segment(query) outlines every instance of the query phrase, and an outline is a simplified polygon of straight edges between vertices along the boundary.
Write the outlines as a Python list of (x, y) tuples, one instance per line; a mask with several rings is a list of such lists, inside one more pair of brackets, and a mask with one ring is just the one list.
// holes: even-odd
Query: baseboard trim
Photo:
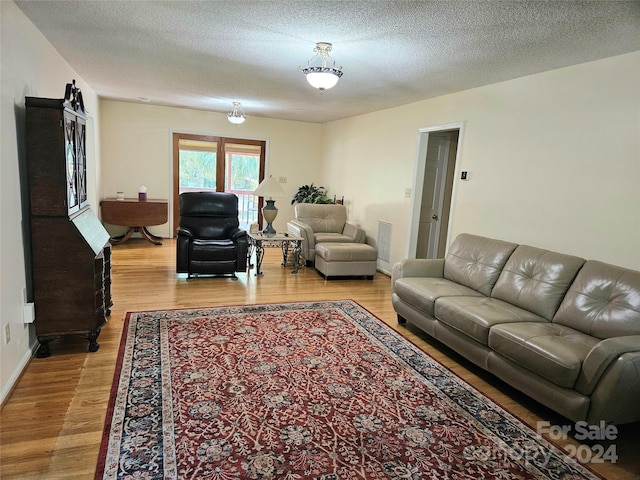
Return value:
[(38, 346), (38, 342), (34, 340), (34, 342), (22, 357), (17, 367), (12, 374), (9, 380), (0, 393), (0, 406), (4, 406), (5, 401), (7, 400), (30, 361), (33, 357)]

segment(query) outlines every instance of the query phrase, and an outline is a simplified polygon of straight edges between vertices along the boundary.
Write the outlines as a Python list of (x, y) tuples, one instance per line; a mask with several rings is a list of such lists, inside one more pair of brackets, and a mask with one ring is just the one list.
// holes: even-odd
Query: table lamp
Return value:
[(263, 217), (267, 224), (262, 233), (267, 236), (273, 236), (276, 232), (272, 225), (277, 215), (278, 211), (275, 205), (275, 200), (271, 197), (278, 196), (286, 196), (285, 192), (275, 178), (271, 176), (261, 182), (253, 193), (256, 197), (265, 197), (266, 204), (262, 210)]

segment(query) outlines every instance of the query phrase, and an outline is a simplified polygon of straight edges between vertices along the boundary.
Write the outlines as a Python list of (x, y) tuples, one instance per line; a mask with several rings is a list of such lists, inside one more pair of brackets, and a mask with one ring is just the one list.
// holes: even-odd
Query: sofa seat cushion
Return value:
[(492, 350), (522, 367), (561, 387), (573, 388), (581, 370), (583, 361), (591, 349), (598, 343), (599, 339), (590, 336), (568, 327), (548, 322), (542, 323), (520, 323), (496, 325), (489, 332), (489, 345)]
[(430, 277), (406, 277), (395, 280), (395, 293), (399, 298), (434, 318), (434, 305), (436, 300), (441, 297), (448, 296), (481, 296), (479, 293), (472, 289), (446, 279)]
[(237, 256), (237, 245), (231, 240), (192, 240), (189, 255), (189, 261), (211, 262), (224, 261), (228, 260), (235, 261)]
[(489, 330), (494, 326), (504, 323), (521, 322), (547, 322), (546, 320), (535, 314), (500, 300), (481, 296), (440, 297), (435, 304), (435, 318), (441, 322), (471, 337), (484, 345), (488, 345)]
[(323, 243), (353, 243), (354, 239), (346, 235), (340, 233), (324, 232), (318, 232), (314, 234), (314, 239), (316, 244)]

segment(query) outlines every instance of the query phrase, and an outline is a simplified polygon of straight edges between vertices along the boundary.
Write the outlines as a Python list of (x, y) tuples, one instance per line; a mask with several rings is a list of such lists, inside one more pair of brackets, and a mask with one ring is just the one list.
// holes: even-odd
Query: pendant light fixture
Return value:
[[(308, 62), (308, 66), (305, 68), (299, 67), (305, 75), (309, 84), (318, 89), (322, 92), (327, 89), (331, 88), (336, 85), (338, 81), (343, 74), (342, 67), (335, 67), (335, 60), (331, 57), (329, 53), (332, 49), (332, 44), (327, 42), (317, 42), (314, 50), (315, 54)], [(331, 63), (328, 67), (327, 63), (328, 59)]]
[(227, 114), (228, 119), (230, 123), (237, 124), (242, 124), (246, 119), (246, 115), (243, 110), (240, 102), (233, 102), (233, 107), (232, 111)]

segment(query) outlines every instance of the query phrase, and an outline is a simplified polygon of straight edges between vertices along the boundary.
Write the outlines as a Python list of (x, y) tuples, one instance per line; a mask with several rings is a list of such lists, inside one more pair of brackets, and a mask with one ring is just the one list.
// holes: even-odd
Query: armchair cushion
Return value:
[(299, 203), (294, 206), (295, 219), (306, 224), (315, 232), (320, 232), (342, 234), (347, 220), (347, 214), (345, 205), (327, 204), (315, 204)]

